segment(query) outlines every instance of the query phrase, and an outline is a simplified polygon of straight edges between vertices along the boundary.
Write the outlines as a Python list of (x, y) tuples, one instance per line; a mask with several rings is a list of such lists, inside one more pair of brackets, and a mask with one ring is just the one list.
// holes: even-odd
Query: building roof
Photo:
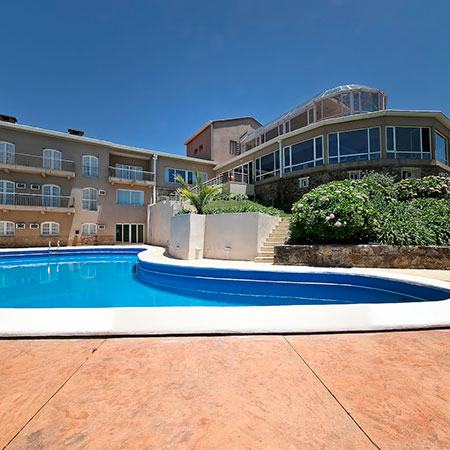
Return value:
[(262, 126), (262, 124), (254, 118), (251, 116), (246, 116), (244, 117), (238, 117), (234, 118), (222, 119), (211, 120), (209, 121), (203, 126), (193, 135), (184, 142), (184, 146), (188, 144), (205, 130), (210, 126), (215, 123), (231, 121), (248, 119), (252, 120), (258, 124), (260, 126)]
[(31, 126), (0, 121), (0, 127), (23, 131), (31, 133), (60, 138), (71, 141), (74, 141), (82, 143), (107, 147), (113, 150), (131, 151), (137, 153), (149, 155), (149, 157), (154, 155), (163, 157), (187, 161), (199, 164), (215, 165), (216, 163), (212, 161), (206, 160), (168, 153), (162, 152), (130, 146), (118, 144), (103, 140), (56, 131)]
[(354, 84), (346, 84), (326, 90), (316, 95), (308, 100), (293, 108), (257, 129), (245, 137), (244, 141), (248, 142), (260, 134), (267, 131), (293, 117), (310, 108), (319, 100), (329, 97), (348, 91), (362, 90), (376, 92), (386, 95), (381, 90), (362, 85)]

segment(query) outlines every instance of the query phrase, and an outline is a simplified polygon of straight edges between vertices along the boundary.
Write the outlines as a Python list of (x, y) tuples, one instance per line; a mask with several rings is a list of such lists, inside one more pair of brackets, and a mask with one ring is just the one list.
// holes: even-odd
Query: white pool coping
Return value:
[[(31, 336), (81, 336), (106, 335), (230, 334), (338, 332), (418, 329), (450, 326), (450, 298), (442, 301), (374, 304), (260, 306), (242, 307), (154, 307), (86, 308), (30, 309), (6, 308), (0, 309), (0, 337)], [(204, 260), (182, 261), (164, 257), (162, 248), (136, 245), (128, 247), (142, 247), (148, 249), (138, 255), (143, 261), (187, 267), (233, 268), (239, 270), (267, 270), (279, 272), (338, 273), (369, 275), (377, 278), (392, 279), (450, 290), (450, 283), (434, 279), (368, 269), (323, 268), (292, 266), (278, 266), (249, 262)], [(82, 248), (117, 248), (118, 246), (94, 246)], [(31, 249), (8, 249), (7, 251), (23, 252)], [(61, 248), (60, 253), (67, 248)]]

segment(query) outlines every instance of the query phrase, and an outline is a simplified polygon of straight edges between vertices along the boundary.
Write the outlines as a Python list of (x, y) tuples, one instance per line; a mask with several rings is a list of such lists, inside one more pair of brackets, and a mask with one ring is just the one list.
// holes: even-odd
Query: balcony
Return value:
[(44, 177), (48, 175), (53, 176), (66, 177), (67, 179), (71, 179), (75, 177), (74, 162), (70, 160), (45, 158), (40, 156), (18, 153), (12, 153), (0, 152), (0, 169), (7, 173), (11, 172), (34, 173), (40, 174)]
[(117, 184), (122, 184), (132, 186), (145, 186), (150, 187), (154, 185), (154, 173), (146, 171), (133, 169), (111, 167), (110, 165), (109, 170), (109, 176), (108, 180), (112, 185)]
[(60, 212), (70, 214), (74, 213), (75, 209), (74, 200), (71, 196), (52, 196), (37, 194), (10, 193), (0, 192), (0, 209), (2, 212), (15, 211), (38, 211), (43, 214), (46, 212)]

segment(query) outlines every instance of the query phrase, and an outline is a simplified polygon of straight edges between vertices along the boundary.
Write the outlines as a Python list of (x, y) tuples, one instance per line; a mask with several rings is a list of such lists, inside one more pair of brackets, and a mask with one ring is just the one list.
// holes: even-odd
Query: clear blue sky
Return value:
[(246, 0), (209, 1), (81, 0), (16, 0), (2, 2), (0, 9), (1, 26), (0, 113), (18, 116), (20, 123), (63, 131), (69, 127), (84, 130), (87, 136), (162, 151), (184, 154), (183, 141), (209, 120), (250, 115), (264, 123), (322, 91), (341, 84), (354, 83), (380, 88), (389, 95), (388, 107), (396, 109), (434, 109), (450, 115), (450, 1), (384, 0), (379, 1), (353, 0), (280, 1)]

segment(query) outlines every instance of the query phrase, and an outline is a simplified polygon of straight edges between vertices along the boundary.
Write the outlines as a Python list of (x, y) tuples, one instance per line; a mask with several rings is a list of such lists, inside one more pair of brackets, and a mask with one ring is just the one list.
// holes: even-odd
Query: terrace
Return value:
[(8, 449), (39, 448), (254, 448), (264, 449), (285, 448), (343, 448), (449, 448), (450, 408), (446, 400), (450, 395), (450, 330), (358, 334), (196, 337), (0, 340), (0, 385), (3, 393), (0, 397), (0, 446)]

